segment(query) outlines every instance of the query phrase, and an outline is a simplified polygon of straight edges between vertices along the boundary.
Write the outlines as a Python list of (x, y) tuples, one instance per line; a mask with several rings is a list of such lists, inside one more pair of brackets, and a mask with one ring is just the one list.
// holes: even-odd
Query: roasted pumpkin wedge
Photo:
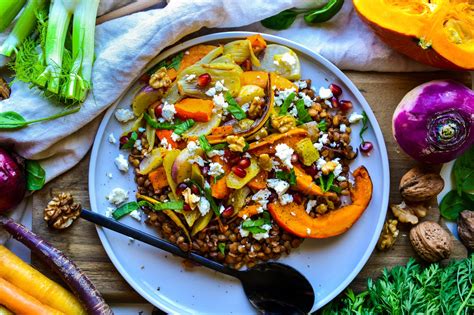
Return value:
[(251, 143), (249, 147), (248, 152), (257, 156), (264, 154), (274, 154), (276, 150), (276, 146), (279, 144), (286, 144), (290, 147), (295, 147), (297, 143), (308, 136), (308, 132), (306, 130), (299, 128), (295, 128), (283, 134), (272, 134), (262, 139), (262, 140)]
[(470, 0), (438, 0), (434, 1), (418, 0), (353, 0), (354, 7), (363, 19), (380, 37), (383, 41), (396, 50), (418, 61), (434, 67), (452, 69), (474, 70), (474, 2)]
[(336, 194), (332, 192), (324, 192), (321, 187), (316, 184), (311, 176), (305, 173), (303, 169), (296, 165), (294, 165), (294, 169), (296, 178), (296, 189), (306, 195), (315, 196), (323, 196), (327, 197), (336, 196)]
[(327, 213), (318, 217), (313, 218), (306, 212), (303, 204), (292, 203), (284, 206), (277, 202), (269, 204), (268, 208), (274, 220), (284, 229), (288, 232), (300, 237), (307, 238), (326, 238), (339, 235), (347, 231), (360, 217), (367, 207), (371, 199), (373, 189), (371, 180), (368, 172), (365, 167), (361, 166), (355, 170), (353, 174), (355, 179), (355, 188), (351, 190), (352, 204), (348, 205)]

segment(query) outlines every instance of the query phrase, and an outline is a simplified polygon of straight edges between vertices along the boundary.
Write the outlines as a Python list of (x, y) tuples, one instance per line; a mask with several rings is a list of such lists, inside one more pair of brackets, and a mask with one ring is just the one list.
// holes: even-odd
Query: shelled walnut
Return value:
[(418, 167), (415, 167), (407, 172), (402, 178), (401, 180), (399, 189), (402, 196), (405, 200), (415, 202), (420, 202), (427, 201), (433, 198), (439, 194), (444, 187), (444, 181), (439, 174), (434, 173), (425, 171)]
[(167, 73), (167, 69), (164, 67), (162, 67), (152, 74), (149, 80), (149, 85), (155, 89), (157, 89), (166, 88), (170, 86), (172, 82)]
[(397, 227), (398, 221), (396, 220), (388, 219), (385, 223), (383, 227), (382, 232), (378, 241), (377, 246), (378, 249), (384, 251), (382, 250), (387, 250), (393, 246), (399, 234), (399, 231)]
[(420, 218), (426, 217), (428, 210), (425, 205), (420, 203), (410, 204), (406, 204), (404, 201), (399, 204), (394, 204), (390, 205), (390, 208), (395, 217), (402, 223), (410, 223), (414, 225), (418, 224)]
[(431, 221), (425, 221), (412, 228), (410, 231), (410, 241), (417, 254), (426, 261), (431, 262), (435, 262), (450, 257), (452, 245), (449, 233), (441, 227), (438, 223)]
[(474, 250), (474, 211), (469, 210), (465, 210), (460, 213), (458, 220), (458, 234), (464, 245), (470, 250)]
[(61, 193), (52, 199), (44, 210), (44, 219), (50, 227), (57, 229), (64, 229), (68, 227), (80, 216), (81, 208), (81, 203), (75, 203), (70, 193)]

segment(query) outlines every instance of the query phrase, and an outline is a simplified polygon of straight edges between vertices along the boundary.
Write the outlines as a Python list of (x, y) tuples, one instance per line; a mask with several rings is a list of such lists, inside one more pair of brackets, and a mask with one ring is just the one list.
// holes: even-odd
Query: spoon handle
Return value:
[(145, 243), (173, 254), (183, 258), (188, 259), (201, 265), (214, 270), (231, 276), (238, 277), (238, 271), (225, 266), (219, 263), (196, 254), (192, 252), (184, 252), (176, 245), (157, 237), (121, 223), (102, 215), (88, 210), (82, 209), (81, 214), (82, 218), (97, 225), (101, 226)]

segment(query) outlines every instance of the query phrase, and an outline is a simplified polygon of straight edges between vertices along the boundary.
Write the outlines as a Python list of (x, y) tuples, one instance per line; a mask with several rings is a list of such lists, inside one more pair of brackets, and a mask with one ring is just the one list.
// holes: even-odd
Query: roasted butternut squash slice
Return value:
[(365, 167), (361, 166), (355, 170), (353, 174), (355, 179), (355, 188), (351, 190), (352, 204), (340, 208), (315, 218), (306, 213), (304, 206), (293, 203), (283, 206), (277, 202), (269, 204), (268, 208), (274, 220), (284, 229), (288, 232), (300, 237), (307, 238), (326, 238), (339, 235), (347, 231), (360, 217), (367, 207), (372, 197), (373, 186), (368, 172)]
[(276, 151), (276, 146), (279, 144), (286, 144), (290, 147), (294, 148), (297, 143), (308, 136), (308, 132), (306, 130), (299, 128), (295, 128), (283, 134), (272, 134), (262, 139), (262, 140), (251, 143), (249, 147), (248, 152), (257, 156), (264, 154), (274, 154)]
[(296, 178), (296, 189), (306, 195), (317, 196), (327, 196), (325, 197), (335, 196), (335, 193), (331, 192), (323, 192), (320, 186), (316, 184), (311, 176), (305, 173), (303, 169), (296, 165), (294, 165), (294, 169)]

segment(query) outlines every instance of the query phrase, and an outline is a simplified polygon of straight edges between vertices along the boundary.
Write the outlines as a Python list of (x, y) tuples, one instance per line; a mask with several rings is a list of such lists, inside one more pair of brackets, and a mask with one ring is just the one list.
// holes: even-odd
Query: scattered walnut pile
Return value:
[(81, 208), (81, 203), (75, 203), (70, 193), (61, 193), (52, 199), (44, 210), (44, 219), (50, 227), (57, 229), (63, 229), (67, 228), (80, 216)]

